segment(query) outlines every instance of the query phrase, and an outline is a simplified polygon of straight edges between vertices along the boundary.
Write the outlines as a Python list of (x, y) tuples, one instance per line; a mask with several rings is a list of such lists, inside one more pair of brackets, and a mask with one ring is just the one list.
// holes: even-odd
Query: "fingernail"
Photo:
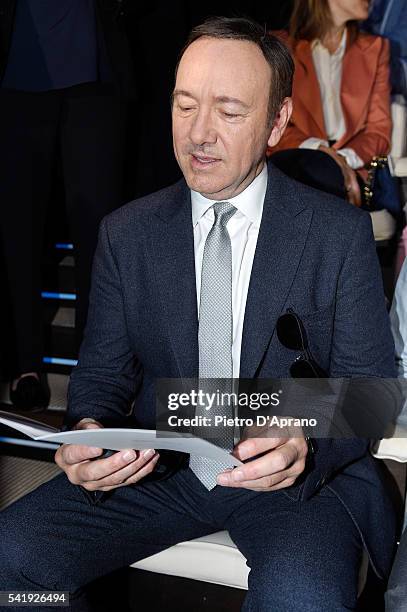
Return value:
[(102, 451), (100, 450), (102, 449), (93, 449), (90, 454), (91, 457), (95, 457), (100, 455)]
[(124, 453), (123, 457), (126, 462), (129, 462), (135, 459), (136, 455), (135, 455), (134, 451), (130, 450)]
[(246, 459), (250, 457), (254, 454), (255, 450), (252, 444), (246, 444), (239, 447), (239, 458), (242, 460)]
[(225, 474), (219, 474), (217, 477), (217, 482), (222, 485), (227, 484), (228, 480), (228, 476)]
[(153, 449), (146, 449), (142, 454), (143, 459), (149, 459), (155, 454), (155, 450)]
[(233, 480), (237, 481), (241, 481), (245, 478), (244, 477), (243, 473), (239, 470), (233, 470), (232, 475)]

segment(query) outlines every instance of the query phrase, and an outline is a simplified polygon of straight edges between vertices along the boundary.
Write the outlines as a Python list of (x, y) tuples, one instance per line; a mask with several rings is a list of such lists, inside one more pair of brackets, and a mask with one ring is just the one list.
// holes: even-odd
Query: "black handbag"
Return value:
[(375, 156), (366, 167), (368, 170), (368, 178), (364, 188), (364, 201), (367, 208), (372, 211), (386, 209), (395, 217), (399, 216), (402, 209), (400, 196), (397, 182), (390, 172), (388, 156)]

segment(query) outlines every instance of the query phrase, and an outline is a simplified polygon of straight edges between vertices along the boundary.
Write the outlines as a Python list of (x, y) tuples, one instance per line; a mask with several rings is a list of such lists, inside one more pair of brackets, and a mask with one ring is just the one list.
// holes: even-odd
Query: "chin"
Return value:
[(357, 21), (363, 21), (367, 20), (367, 19), (369, 15), (369, 11), (367, 10), (362, 12), (354, 19)]
[[(213, 184), (213, 183), (206, 181), (192, 178), (191, 180), (185, 179), (190, 189), (200, 193), (211, 199), (216, 198), (216, 194), (222, 191), (222, 187)], [(211, 197), (213, 193), (213, 198)]]
[(367, 4), (365, 6), (361, 6), (360, 9), (359, 13), (354, 19), (359, 21), (363, 21), (367, 19), (369, 15), (369, 3), (365, 3)]
[(202, 176), (193, 172), (185, 172), (184, 176), (189, 188), (197, 192), (204, 194), (209, 194), (208, 197), (211, 197), (210, 194), (214, 194), (214, 198), (216, 194), (224, 189), (224, 184), (220, 181), (215, 179), (214, 177)]

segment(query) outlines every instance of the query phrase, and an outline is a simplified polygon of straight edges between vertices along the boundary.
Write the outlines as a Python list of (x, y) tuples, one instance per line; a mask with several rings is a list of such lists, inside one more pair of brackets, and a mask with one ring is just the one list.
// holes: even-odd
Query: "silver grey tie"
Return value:
[[(230, 237), (226, 227), (229, 220), (236, 212), (236, 208), (228, 202), (218, 202), (213, 205), (215, 220), (205, 242), (202, 265), (199, 318), (199, 370), (200, 388), (214, 393), (219, 386), (200, 379), (228, 379), (222, 387), (221, 392), (231, 392), (231, 380), (233, 375), (232, 362), (232, 338), (233, 330), (232, 307), (232, 254)], [(199, 456), (191, 456), (189, 466), (207, 489), (212, 489), (216, 484), (216, 475), (231, 464), (224, 463)], [(222, 427), (216, 427), (217, 432), (216, 439), (210, 440), (230, 452), (233, 448), (233, 427)], [(228, 418), (233, 416), (233, 407), (227, 404), (218, 405), (208, 413), (202, 405), (197, 407), (196, 416), (212, 416), (216, 414)], [(208, 432), (206, 427), (194, 429), (194, 434), (204, 438)]]

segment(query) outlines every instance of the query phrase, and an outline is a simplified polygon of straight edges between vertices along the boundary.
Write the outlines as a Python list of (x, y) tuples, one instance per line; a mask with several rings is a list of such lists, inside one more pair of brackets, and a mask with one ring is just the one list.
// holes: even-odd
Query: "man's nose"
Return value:
[(194, 116), (190, 132), (190, 140), (196, 145), (203, 145), (207, 143), (214, 144), (217, 138), (211, 115), (210, 110), (200, 109), (198, 113)]

